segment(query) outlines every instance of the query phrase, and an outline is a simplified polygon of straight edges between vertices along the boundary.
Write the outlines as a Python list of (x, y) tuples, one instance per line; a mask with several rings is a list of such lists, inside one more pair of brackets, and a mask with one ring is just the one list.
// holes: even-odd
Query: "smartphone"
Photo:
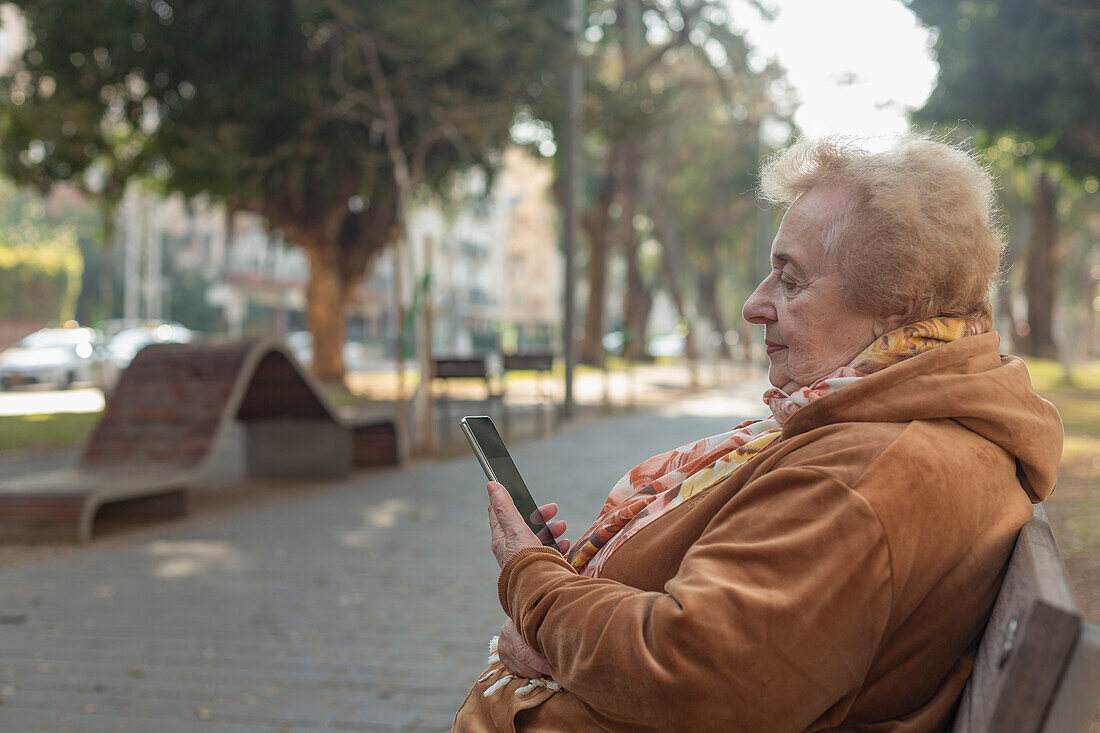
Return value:
[(508, 491), (516, 507), (528, 526), (544, 545), (556, 548), (556, 541), (538, 513), (538, 507), (526, 486), (491, 418), (487, 416), (466, 416), (461, 419), (460, 426), (488, 479), (502, 484)]

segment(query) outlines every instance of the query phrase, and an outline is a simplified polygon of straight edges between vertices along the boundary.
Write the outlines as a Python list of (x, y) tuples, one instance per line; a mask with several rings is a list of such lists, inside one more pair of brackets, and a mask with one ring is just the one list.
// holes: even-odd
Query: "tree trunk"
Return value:
[(646, 344), (646, 326), (653, 302), (651, 294), (642, 279), (638, 268), (637, 257), (638, 244), (634, 241), (628, 251), (627, 290), (625, 308), (625, 337), (623, 353), (625, 358), (630, 361), (639, 361), (649, 359)]
[(697, 354), (693, 329), (682, 282), (685, 270), (684, 259), (681, 245), (676, 236), (673, 211), (667, 189), (661, 189), (656, 194), (655, 208), (656, 227), (662, 250), (662, 276), (664, 284), (668, 291), (683, 325), (687, 330), (685, 334), (685, 355), (691, 364), (693, 369)]
[(310, 265), (307, 293), (307, 312), (312, 338), (312, 372), (323, 381), (341, 381), (345, 373), (342, 351), (346, 336), (346, 328), (344, 315), (348, 294), (344, 284), (337, 248), (323, 243), (312, 243), (305, 246)]
[(725, 319), (721, 311), (718, 299), (718, 280), (719, 266), (716, 255), (716, 248), (714, 243), (709, 243), (709, 267), (699, 274), (700, 295), (704, 312), (715, 330), (721, 337), (717, 344), (718, 356), (722, 358), (730, 358), (730, 351), (724, 337), (727, 329)]
[[(1016, 323), (1012, 300), (1013, 296), (1011, 284), (1009, 279), (1006, 275), (997, 285), (997, 315), (1001, 324), (1000, 331), (1004, 348), (1009, 351), (1018, 351), (1017, 340), (1018, 327)], [(1012, 269), (1014, 257), (1010, 248), (1005, 253), (1002, 259), (1001, 271), (1007, 273)]]
[[(285, 237), (305, 250), (310, 264), (306, 311), (312, 336), (313, 362), (311, 372), (324, 381), (341, 381), (345, 373), (342, 352), (346, 337), (345, 308), (364, 276), (371, 259), (392, 241), (397, 221), (397, 191), (392, 179), (381, 177), (372, 189), (362, 192), (354, 182), (336, 182), (345, 193), (326, 209), (307, 207), (305, 199), (263, 200), (253, 209), (282, 230)], [(364, 194), (368, 202), (364, 211), (351, 211), (346, 203), (351, 193)]]
[(1056, 185), (1046, 172), (1040, 172), (1035, 182), (1035, 227), (1027, 257), (1027, 268), (1025, 272), (1025, 288), (1028, 304), (1028, 333), (1023, 342), (1029, 355), (1044, 358), (1056, 358), (1057, 352), (1053, 335), (1053, 310), (1057, 292), (1057, 258)]
[(660, 240), (662, 251), (662, 278), (679, 315), (681, 327), (685, 329), (684, 334), (684, 355), (687, 361), (690, 387), (695, 388), (699, 387), (698, 356), (696, 336), (687, 307), (682, 281), (684, 270), (683, 255), (676, 237), (672, 209), (667, 188), (661, 188), (656, 192), (654, 209), (657, 233)]
[(589, 245), (589, 254), (586, 267), (588, 291), (584, 327), (584, 337), (580, 345), (578, 356), (578, 362), (594, 366), (602, 365), (604, 358), (603, 338), (606, 325), (606, 293), (607, 267), (610, 243), (610, 231), (609, 209), (613, 200), (615, 185), (615, 161), (609, 161), (608, 167), (591, 208), (582, 218)]
[[(1098, 280), (1094, 275), (1100, 267), (1100, 250), (1092, 249), (1089, 255), (1086, 259), (1082, 274), (1083, 300), (1085, 313), (1084, 330), (1081, 336), (1081, 355), (1084, 360), (1091, 360), (1096, 354), (1095, 344), (1096, 324), (1097, 297)], [(1100, 217), (1091, 217), (1089, 221), (1090, 231), (1093, 242), (1100, 241)]]
[[(646, 358), (645, 330), (652, 299), (642, 278), (638, 263), (639, 235), (634, 222), (638, 209), (641, 181), (643, 129), (647, 119), (635, 107), (632, 111), (632, 119), (618, 145), (621, 150), (622, 177), (621, 182), (622, 204), (622, 217), (619, 228), (627, 267), (626, 291), (623, 311), (624, 333), (623, 356), (630, 361), (638, 361)], [(624, 0), (620, 5), (619, 19), (623, 34), (622, 51), (624, 75), (629, 82), (640, 84), (636, 69), (641, 47), (645, 41), (645, 32), (641, 17), (641, 4), (636, 0)]]
[(625, 336), (622, 356), (630, 361), (640, 361), (647, 357), (645, 337), (646, 324), (652, 304), (652, 298), (642, 278), (639, 266), (639, 235), (634, 222), (638, 209), (641, 169), (641, 141), (638, 132), (634, 129), (623, 142), (622, 208), (622, 217), (619, 230), (623, 239), (623, 251), (626, 257), (627, 275), (624, 311)]

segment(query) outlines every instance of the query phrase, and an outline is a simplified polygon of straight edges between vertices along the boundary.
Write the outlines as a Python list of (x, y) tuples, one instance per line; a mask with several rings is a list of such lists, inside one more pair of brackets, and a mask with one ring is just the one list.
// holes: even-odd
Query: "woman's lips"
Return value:
[(786, 348), (785, 345), (775, 343), (769, 341), (765, 341), (766, 349), (766, 353), (770, 355), (771, 354), (779, 350)]

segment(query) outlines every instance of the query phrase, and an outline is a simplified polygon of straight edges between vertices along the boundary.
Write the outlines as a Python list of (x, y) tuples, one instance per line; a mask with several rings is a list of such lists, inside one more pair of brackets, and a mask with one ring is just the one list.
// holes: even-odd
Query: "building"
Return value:
[[(348, 338), (366, 344), (377, 358), (396, 355), (398, 294), (419, 329), (426, 323), (423, 308), (429, 308), (433, 355), (459, 356), (500, 351), (556, 349), (561, 323), (563, 264), (555, 230), (556, 210), (551, 198), (552, 174), (548, 163), (519, 148), (510, 148), (503, 155), (503, 167), (491, 182), (481, 170), (472, 170), (460, 177), (448, 201), (433, 200), (414, 206), (408, 214), (404, 242), (379, 254), (348, 307)], [(188, 202), (178, 195), (162, 198), (134, 187), (126, 196), (116, 218), (125, 317), (135, 319), (176, 319), (205, 331), (201, 324), (188, 323), (177, 314), (185, 305), (172, 295), (182, 282), (202, 280), (205, 304), (219, 313), (214, 330), (233, 336), (279, 336), (308, 328), (304, 309), (309, 266), (303, 250), (285, 241), (257, 215), (237, 212), (230, 218), (223, 208), (199, 197)]]

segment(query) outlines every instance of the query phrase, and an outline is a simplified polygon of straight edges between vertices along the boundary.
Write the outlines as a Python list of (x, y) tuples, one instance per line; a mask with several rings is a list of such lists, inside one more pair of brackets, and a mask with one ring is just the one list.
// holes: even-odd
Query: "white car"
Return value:
[(92, 328), (47, 328), (34, 332), (0, 354), (0, 390), (23, 385), (50, 385), (66, 390), (79, 383), (103, 388), (111, 385), (115, 371), (109, 361), (101, 336)]
[(148, 345), (156, 343), (190, 343), (194, 338), (194, 332), (178, 323), (170, 322), (155, 322), (145, 325), (121, 330), (112, 337), (108, 345), (111, 358), (118, 369), (125, 369), (141, 349)]

